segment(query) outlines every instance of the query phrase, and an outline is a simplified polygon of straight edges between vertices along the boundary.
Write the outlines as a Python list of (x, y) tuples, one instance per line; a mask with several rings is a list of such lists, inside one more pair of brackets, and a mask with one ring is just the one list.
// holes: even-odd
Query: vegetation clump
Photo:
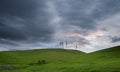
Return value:
[(39, 59), (38, 64), (45, 64), (46, 62), (46, 60), (40, 60)]
[(2, 70), (14, 70), (19, 68), (15, 67), (14, 67), (10, 65), (1, 65), (0, 68)]
[(38, 60), (38, 61), (34, 63), (30, 63), (29, 65), (39, 65), (46, 64), (48, 62), (45, 60)]

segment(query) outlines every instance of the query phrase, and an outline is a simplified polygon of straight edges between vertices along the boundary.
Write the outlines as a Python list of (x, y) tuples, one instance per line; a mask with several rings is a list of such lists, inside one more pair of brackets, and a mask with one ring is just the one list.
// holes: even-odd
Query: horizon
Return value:
[(60, 50), (58, 49), (65, 50), (70, 50), (82, 52), (87, 54), (92, 53), (99, 51), (105, 50), (106, 49), (110, 49), (116, 47), (120, 47), (120, 46), (112, 46), (114, 47), (105, 48), (97, 50), (91, 51), (87, 52), (89, 51), (82, 51), (78, 49), (79, 50), (75, 49), (65, 48), (39, 48), (27, 49), (17, 50), (13, 49), (15, 50), (6, 50), (0, 51), (0, 52), (13, 51), (21, 51), (34, 50), (47, 50), (50, 49), (50, 50), (54, 49), (52, 50), (56, 49)]

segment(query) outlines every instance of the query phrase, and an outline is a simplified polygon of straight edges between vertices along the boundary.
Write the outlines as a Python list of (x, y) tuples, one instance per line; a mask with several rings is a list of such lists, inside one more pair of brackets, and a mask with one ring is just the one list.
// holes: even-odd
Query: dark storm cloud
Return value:
[(5, 39), (0, 39), (0, 44), (3, 45), (9, 45), (13, 46), (11, 45), (15, 46), (19, 46), (20, 45), (12, 41)]
[(111, 37), (111, 41), (112, 43), (116, 42), (120, 42), (120, 37), (116, 36), (115, 37)]
[(2, 23), (0, 23), (0, 38), (14, 40), (22, 40), (27, 38), (20, 32), (20, 31), (13, 27), (8, 26)]
[[(37, 1), (39, 0), (33, 1), (35, 0), (0, 0), (0, 14), (3, 14), (8, 15), (6, 14), (10, 15), (22, 17), (30, 17), (35, 15), (32, 13), (36, 13), (33, 11), (36, 10), (36, 9), (38, 5)], [(42, 2), (41, 4), (40, 4), (42, 8), (43, 6)]]
[(109, 15), (116, 14), (114, 13), (119, 13), (120, 11), (120, 6), (119, 8), (120, 2), (120, 0), (99, 0), (101, 4), (98, 8), (96, 8), (94, 12), (92, 14), (93, 17), (98, 19), (103, 18)]
[(40, 0), (42, 1), (36, 0), (37, 1), (31, 0), (0, 0), (0, 39), (5, 39), (7, 40), (1, 43), (5, 43), (15, 45), (6, 41), (8, 40), (17, 41), (33, 42), (38, 41), (44, 42), (45, 41), (50, 41), (53, 33), (53, 29), (52, 26), (50, 26), (48, 22), (49, 22), (48, 15), (47, 17), (47, 12), (44, 11), (45, 5), (45, 0)]
[(11, 17), (4, 18), (6, 19), (1, 20), (0, 27), (0, 38), (8, 39), (13, 40), (29, 40), (30, 38), (30, 40), (34, 39), (38, 40), (36, 39), (44, 41), (45, 40), (49, 40), (51, 36), (52, 32), (53, 34), (53, 28), (52, 30), (50, 26), (46, 24), (46, 22), (39, 23), (35, 23), (27, 20), (23, 21), (25, 20), (22, 21), (18, 19), (15, 17), (9, 16)]
[(91, 29), (92, 30), (97, 27), (96, 26), (95, 20), (103, 19), (108, 16), (119, 12), (120, 10), (120, 0), (91, 0), (93, 1), (87, 0), (69, 0), (71, 1), (67, 1), (65, 4), (65, 1), (61, 1), (61, 4), (59, 0), (57, 4), (58, 6), (58, 12), (60, 12), (60, 14), (59, 15), (63, 17), (64, 18), (65, 18), (64, 20), (68, 22), (69, 25), (75, 25), (80, 27), (81, 28), (89, 30)]

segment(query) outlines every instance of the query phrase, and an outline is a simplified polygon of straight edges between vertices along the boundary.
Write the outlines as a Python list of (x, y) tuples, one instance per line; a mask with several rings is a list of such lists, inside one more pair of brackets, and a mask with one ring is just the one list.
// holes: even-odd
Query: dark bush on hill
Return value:
[(46, 64), (48, 62), (45, 60), (37, 60), (39, 61), (35, 63), (31, 63), (28, 65), (39, 65)]

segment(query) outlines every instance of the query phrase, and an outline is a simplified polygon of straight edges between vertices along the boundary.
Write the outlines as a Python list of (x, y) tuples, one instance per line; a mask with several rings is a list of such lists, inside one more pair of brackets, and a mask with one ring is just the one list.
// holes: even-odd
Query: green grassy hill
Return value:
[[(88, 54), (83, 56), (79, 59), (82, 64), (85, 65), (86, 68), (85, 69), (86, 70), (88, 70), (88, 72), (120, 72), (120, 46), (115, 47), (111, 48), (110, 48), (98, 51), (91, 53)], [(83, 71), (80, 72), (84, 72), (84, 70), (83, 68)], [(87, 67), (89, 69), (86, 69)]]
[(55, 49), (42, 49), (36, 50), (18, 51), (12, 51), (0, 52), (0, 66), (6, 66), (8, 65), (14, 68), (12, 69), (0, 69), (0, 72), (120, 72), (120, 46), (116, 47), (98, 51), (92, 53), (88, 53), (88, 54), (78, 51), (73, 50)]

